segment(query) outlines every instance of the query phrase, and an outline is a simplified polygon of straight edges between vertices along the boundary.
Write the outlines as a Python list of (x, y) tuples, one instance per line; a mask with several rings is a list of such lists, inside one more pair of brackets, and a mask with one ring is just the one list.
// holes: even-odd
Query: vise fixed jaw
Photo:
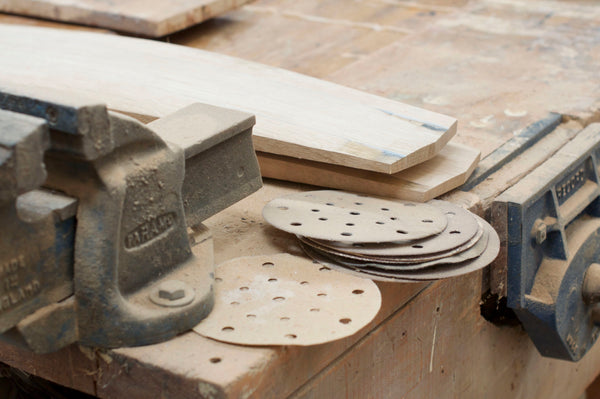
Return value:
[[(0, 209), (2, 220), (10, 221), (0, 242), (0, 330), (6, 338), (24, 342), (37, 353), (50, 352), (76, 341), (84, 345), (103, 348), (144, 345), (164, 340), (191, 328), (212, 310), (213, 257), (211, 236), (199, 222), (260, 188), (261, 180), (251, 141), (254, 117), (240, 112), (202, 105), (191, 105), (181, 116), (173, 115), (155, 123), (156, 129), (150, 128), (128, 117), (107, 111), (105, 106), (75, 99), (40, 98), (0, 91), (0, 149)], [(155, 130), (161, 130), (163, 136), (176, 133), (186, 135), (185, 149), (166, 142)], [(202, 202), (198, 200), (198, 191), (207, 192)], [(190, 119), (203, 120), (204, 124), (189, 124)], [(222, 157), (234, 152), (232, 163)], [(215, 165), (214, 151), (222, 156)], [(53, 191), (35, 190), (41, 185)], [(224, 180), (225, 187), (213, 188)]]

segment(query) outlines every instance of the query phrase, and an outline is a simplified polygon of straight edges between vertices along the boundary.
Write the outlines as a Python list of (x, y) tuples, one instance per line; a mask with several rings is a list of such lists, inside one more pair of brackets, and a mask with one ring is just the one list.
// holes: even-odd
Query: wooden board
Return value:
[[(163, 343), (135, 348), (124, 348), (106, 351), (88, 349), (75, 345), (52, 354), (37, 355), (0, 342), (0, 359), (23, 370), (104, 398), (270, 398), (403, 398), (498, 398), (575, 399), (592, 380), (600, 365), (600, 344), (578, 364), (541, 357), (520, 326), (495, 326), (480, 317), (479, 300), (484, 282), (481, 271), (470, 275), (429, 284), (408, 284), (378, 283), (382, 296), (382, 308), (373, 323), (354, 336), (338, 341), (310, 347), (249, 347), (220, 343), (189, 332)], [(283, 251), (299, 254), (294, 248), (295, 238), (263, 224), (260, 213), (265, 202), (277, 195), (287, 194), (298, 190), (288, 183), (272, 184), (207, 221), (207, 225), (213, 233), (216, 263), (247, 254), (275, 254)]]
[[(557, 140), (553, 133), (536, 148), (532, 148), (470, 192), (454, 191), (445, 198), (483, 214), (489, 201), (567, 142), (578, 125), (600, 117), (597, 89), (600, 40), (596, 3), (581, 0), (534, 2), (519, 0), (431, 0), (426, 2), (311, 0), (292, 2), (284, 0), (259, 0), (254, 4), (180, 34), (189, 44), (302, 72), (459, 117), (461, 126), (458, 139), (476, 146), (485, 155), (552, 110), (571, 116), (570, 128)], [(189, 332), (161, 345), (101, 352), (88, 351), (89, 365), (78, 345), (48, 356), (35, 356), (2, 344), (0, 359), (30, 372), (106, 398), (219, 397), (277, 397), (310, 398), (334, 397), (417, 398), (578, 398), (600, 369), (600, 344), (580, 362), (575, 364), (541, 357), (520, 326), (496, 326), (481, 318), (479, 300), (489, 286), (485, 273), (474, 274), (433, 284), (415, 297), (408, 296), (411, 285), (381, 284), (384, 304), (377, 322), (347, 340), (310, 348), (248, 348), (216, 343)], [(218, 263), (232, 257), (288, 251), (289, 239), (264, 226), (253, 202), (245, 201), (211, 219), (208, 224), (215, 235), (215, 256)], [(299, 185), (267, 179), (264, 198), (286, 195)]]
[(450, 142), (434, 158), (397, 173), (393, 174), (386, 174), (281, 156), (259, 152), (258, 157), (261, 173), (265, 177), (357, 192), (421, 202), (427, 201), (445, 193), (463, 184), (475, 168), (480, 158), (480, 152), (470, 147)]
[(596, 345), (578, 364), (541, 357), (521, 327), (495, 326), (479, 316), (479, 297), (466, 294), (479, 292), (482, 283), (481, 274), (476, 273), (437, 283), (391, 317), (387, 323), (376, 328), (360, 342), (294, 393), (290, 398), (397, 398), (412, 399), (435, 398), (539, 398), (579, 398), (586, 386), (593, 381), (600, 365), (600, 345)]
[(14, 83), (26, 84), (31, 94), (47, 89), (73, 90), (107, 103), (110, 108), (143, 115), (162, 117), (194, 102), (203, 102), (253, 113), (257, 118), (254, 134), (255, 148), (260, 151), (387, 173), (394, 173), (429, 159), (439, 152), (456, 131), (456, 119), (433, 112), (291, 72), (208, 52), (153, 41), (106, 35), (7, 25), (0, 25), (0, 53), (12, 55), (0, 61), (0, 84), (4, 86)]
[(129, 0), (0, 0), (0, 11), (4, 12), (105, 28), (140, 35), (152, 37), (160, 37), (200, 23), (249, 2), (251, 0), (186, 0), (164, 1)]

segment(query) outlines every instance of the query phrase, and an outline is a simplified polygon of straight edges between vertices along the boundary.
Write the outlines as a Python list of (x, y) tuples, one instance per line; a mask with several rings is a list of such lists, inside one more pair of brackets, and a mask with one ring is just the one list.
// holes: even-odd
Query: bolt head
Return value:
[(158, 289), (158, 297), (172, 301), (174, 301), (185, 297), (185, 283), (175, 280), (172, 280), (161, 283)]
[(536, 242), (538, 245), (543, 243), (547, 238), (547, 226), (544, 222), (540, 222), (536, 224), (535, 231), (535, 238)]

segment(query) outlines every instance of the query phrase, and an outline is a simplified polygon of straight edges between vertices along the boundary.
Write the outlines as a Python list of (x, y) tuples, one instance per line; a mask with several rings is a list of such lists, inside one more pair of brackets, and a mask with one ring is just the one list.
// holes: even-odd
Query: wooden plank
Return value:
[[(429, 283), (406, 284), (378, 283), (382, 296), (382, 306), (377, 316), (370, 324), (353, 336), (321, 345), (306, 347), (285, 346), (271, 347), (251, 347), (226, 344), (203, 337), (193, 332), (185, 333), (169, 341), (149, 346), (101, 351), (85, 351), (94, 361), (88, 370), (87, 362), (74, 363), (77, 373), (71, 377), (71, 369), (60, 367), (61, 361), (68, 361), (67, 356), (83, 357), (77, 344), (55, 354), (35, 355), (23, 350), (6, 350), (0, 343), (0, 360), (31, 373), (68, 386), (76, 386), (90, 393), (89, 378), (96, 382), (93, 393), (102, 398), (139, 398), (147, 399), (171, 397), (184, 398), (262, 397), (284, 398), (315, 375), (334, 359), (350, 349), (358, 340), (421, 292)], [(261, 190), (204, 222), (213, 235), (216, 265), (235, 257), (260, 254), (290, 253), (302, 256), (295, 236), (276, 229), (264, 222), (262, 215), (262, 207), (273, 198), (301, 190), (296, 184), (293, 188), (289, 183), (267, 185)], [(85, 370), (89, 374), (82, 374), (79, 364)]]
[(125, 0), (0, 0), (0, 11), (10, 13), (99, 27), (139, 35), (151, 37), (160, 37), (194, 25), (241, 6), (251, 0), (183, 0), (167, 1)]
[[(548, 1), (541, 4), (518, 0), (469, 1), (450, 14), (436, 18), (427, 26), (404, 40), (398, 40), (324, 77), (328, 80), (343, 84), (457, 117), (461, 124), (455, 140), (480, 149), (484, 158), (506, 141), (518, 135), (528, 126), (554, 112), (585, 121), (598, 118), (600, 107), (597, 87), (589, 82), (597, 82), (597, 67), (600, 61), (600, 36), (597, 29), (600, 18), (597, 3), (582, 1)], [(573, 43), (585, 42), (585, 54), (574, 50)], [(239, 35), (229, 39), (237, 40), (244, 41)], [(420, 2), (408, 2), (412, 5)]]
[(395, 314), (384, 324), (378, 327), (296, 392), (290, 398), (398, 398), (413, 399), (428, 398), (508, 398), (551, 399), (578, 398), (594, 379), (600, 366), (600, 345), (596, 345), (578, 364), (541, 357), (521, 326), (497, 327), (479, 316), (479, 301), (482, 285), (481, 272), (470, 275), (440, 281), (427, 288), (425, 292)]
[(199, 50), (140, 39), (38, 28), (0, 25), (0, 52), (12, 55), (0, 61), (0, 81), (5, 87), (15, 81), (24, 84), (31, 93), (46, 89), (73, 90), (107, 103), (110, 108), (133, 113), (162, 117), (194, 102), (203, 102), (253, 113), (257, 116), (254, 138), (255, 148), (260, 151), (387, 173), (394, 173), (429, 159), (439, 152), (456, 131), (456, 120), (450, 117), (299, 74)]
[(233, 398), (247, 397), (264, 398), (284, 398), (323, 369), (335, 358), (350, 350), (360, 337), (382, 322), (400, 306), (408, 302), (424, 288), (422, 284), (398, 286), (391, 284), (384, 287), (380, 285), (384, 296), (384, 306), (375, 320), (357, 334), (348, 338), (324, 344), (306, 347), (293, 346), (265, 347), (238, 346), (217, 342), (191, 332), (182, 335), (173, 340), (151, 346), (135, 348), (122, 348), (110, 352), (100, 364), (101, 373), (98, 385), (98, 396), (108, 398), (119, 398), (123, 397), (140, 398), (188, 397)]
[(450, 7), (435, 7), (430, 0), (425, 4), (396, 2), (348, 1), (342, 3), (338, 0), (305, 0), (301, 1), (273, 0), (258, 1), (227, 14), (225, 18), (220, 18), (170, 36), (169, 42), (235, 56), (248, 60), (255, 61), (321, 78), (374, 52), (396, 41), (406, 38), (443, 16), (455, 10)]
[(19, 369), (54, 382), (86, 393), (96, 395), (96, 382), (98, 378), (98, 361), (94, 350), (74, 345), (64, 348), (57, 352), (41, 355), (34, 354), (28, 349), (15, 346), (9, 341), (1, 340), (0, 345), (0, 357), (2, 362)]
[[(310, 10), (293, 10), (304, 15), (283, 15), (291, 2), (279, 0), (265, 0), (256, 3), (275, 10), (269, 19), (270, 31), (259, 41), (255, 35), (266, 12), (234, 11), (235, 19), (220, 19), (195, 29), (191, 40), (214, 50), (227, 49), (228, 53), (284, 66), (325, 77), (357, 88), (461, 117), (461, 139), (488, 154), (520, 130), (553, 110), (587, 121), (598, 117), (597, 86), (589, 83), (597, 82), (598, 40), (597, 19), (584, 9), (585, 19), (569, 13), (571, 8), (595, 8), (595, 4), (563, 1), (544, 2), (545, 10), (519, 11), (526, 1), (494, 1), (516, 9), (511, 13), (490, 6), (492, 1), (479, 2), (431, 0), (426, 3), (380, 1), (352, 2), (352, 6), (366, 5), (355, 21), (373, 21), (400, 7), (411, 9), (439, 4), (457, 6), (448, 17), (435, 8), (418, 11), (421, 16), (406, 20), (416, 30), (401, 42), (403, 34), (342, 24), (347, 18), (321, 23), (320, 12), (323, 2), (345, 9), (349, 4), (328, 0), (293, 2), (294, 7), (314, 7)], [(546, 390), (553, 397), (576, 398), (588, 382), (589, 375), (599, 370), (597, 348), (578, 364), (539, 358), (525, 332), (517, 327), (498, 327), (481, 320), (477, 303), (486, 283), (477, 275), (471, 275), (456, 283), (452, 280), (432, 286), (416, 298), (429, 301), (413, 307), (414, 300), (373, 329), (337, 357), (332, 350), (319, 359), (322, 347), (315, 347), (299, 356), (288, 348), (267, 349), (255, 363), (245, 349), (228, 346), (230, 355), (218, 363), (210, 363), (212, 353), (193, 350), (195, 341), (172, 341), (181, 344), (176, 356), (169, 357), (170, 346), (158, 346), (148, 351), (153, 357), (146, 363), (143, 357), (110, 353), (104, 360), (98, 359), (102, 373), (97, 379), (103, 397), (120, 397), (107, 392), (132, 393), (125, 397), (197, 397), (225, 391), (217, 387), (213, 391), (199, 380), (193, 368), (224, 366), (211, 372), (226, 376), (231, 363), (250, 364), (242, 381), (230, 384), (230, 396), (283, 397), (282, 393), (308, 379), (298, 396), (309, 391), (353, 397), (377, 397), (370, 389), (390, 388), (378, 397), (401, 397), (401, 392), (413, 388), (405, 397), (479, 397), (542, 398)], [(209, 222), (220, 237), (215, 243), (217, 262), (233, 256), (263, 253), (265, 248), (255, 242), (262, 220), (244, 202), (243, 207), (219, 215)], [(531, 167), (529, 151), (477, 187), (478, 194), (488, 200)], [(268, 180), (265, 188), (268, 196), (285, 195), (299, 185)], [(453, 202), (469, 203), (484, 213), (477, 196), (456, 190), (448, 196)], [(288, 249), (289, 240), (266, 228), (265, 233), (272, 251)], [(442, 305), (436, 336), (444, 336), (431, 353), (438, 298)], [(355, 39), (349, 44), (334, 36), (333, 22), (340, 32), (352, 31)], [(348, 55), (359, 61), (337, 74), (326, 75), (339, 68)], [(286, 367), (261, 367), (273, 361), (288, 354)], [(68, 374), (63, 357), (53, 368)], [(554, 149), (546, 147), (534, 156), (544, 158)], [(398, 37), (397, 43), (381, 49), (382, 40), (393, 41)], [(33, 362), (28, 365), (33, 372), (39, 363)], [(440, 18), (428, 19), (435, 11)], [(351, 353), (361, 354), (356, 358), (347, 357)], [(290, 24), (299, 29), (290, 33)], [(310, 46), (306, 46), (305, 37), (310, 37)], [(397, 285), (389, 290), (405, 289)], [(26, 361), (13, 357), (12, 362)], [(571, 44), (579, 44), (575, 52)]]
[(262, 176), (266, 177), (350, 191), (415, 201), (424, 202), (443, 194), (459, 186), (465, 182), (479, 161), (479, 151), (466, 146), (450, 142), (434, 158), (395, 174), (386, 174), (298, 159), (259, 152), (258, 157)]
[(74, 25), (51, 21), (48, 20), (36, 19), (15, 15), (4, 14), (0, 13), (0, 24), (9, 24), (33, 26), (55, 28), (59, 29), (72, 30), (89, 31), (110, 34), (116, 34), (113, 32), (99, 28), (89, 27), (78, 25)]

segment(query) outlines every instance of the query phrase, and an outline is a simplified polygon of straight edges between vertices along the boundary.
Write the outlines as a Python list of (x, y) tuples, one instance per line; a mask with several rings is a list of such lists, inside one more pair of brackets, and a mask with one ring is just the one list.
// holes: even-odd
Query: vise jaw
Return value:
[(539, 167), (496, 199), (492, 207), (492, 214), (506, 227), (504, 240), (507, 263), (506, 285), (508, 306), (513, 309), (539, 351), (544, 356), (573, 361), (581, 359), (597, 340), (600, 328), (600, 124), (592, 124), (582, 131), (570, 142)]
[[(254, 117), (243, 113), (204, 105), (195, 105), (155, 122), (155, 130), (126, 116), (108, 111), (105, 106), (70, 96), (52, 94), (39, 97), (0, 89), (0, 218), (5, 222), (0, 244), (0, 330), (4, 339), (23, 344), (40, 353), (50, 352), (76, 341), (84, 345), (105, 348), (143, 345), (161, 341), (191, 328), (209, 313), (213, 304), (213, 272), (212, 241), (201, 221), (258, 189), (262, 184), (251, 141)], [(163, 137), (175, 133), (187, 135), (186, 149), (167, 142)], [(194, 121), (203, 121), (203, 125), (189, 125)]]

